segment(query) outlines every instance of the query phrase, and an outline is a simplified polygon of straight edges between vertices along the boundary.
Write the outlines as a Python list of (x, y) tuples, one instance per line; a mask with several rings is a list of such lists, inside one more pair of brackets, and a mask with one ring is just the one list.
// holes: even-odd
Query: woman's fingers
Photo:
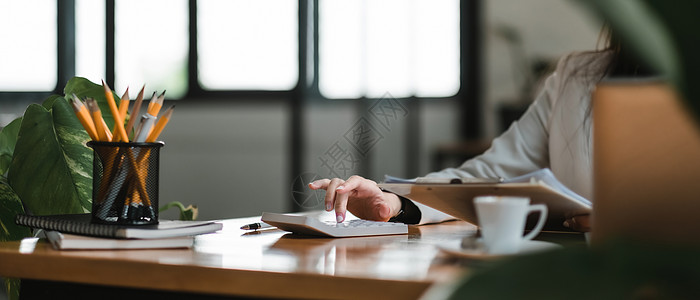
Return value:
[(335, 209), (336, 219), (338, 223), (343, 222), (345, 219), (349, 194), (347, 193), (335, 193)]
[[(308, 184), (308, 187), (313, 190), (320, 190), (318, 189), (328, 190), (328, 188), (332, 181), (331, 179), (319, 179)], [(324, 199), (325, 205), (325, 207), (324, 205), (326, 211), (330, 211), (333, 209), (334, 197), (334, 193), (332, 193), (326, 192), (325, 201)], [(337, 179), (335, 180), (341, 180), (339, 179), (335, 178)]]
[(346, 181), (341, 186), (337, 187), (336, 192), (342, 194), (350, 193), (352, 191), (358, 190), (362, 192), (368, 189), (376, 186), (375, 182), (356, 175), (353, 175)]
[(339, 185), (343, 184), (345, 181), (339, 178), (334, 178), (330, 180), (326, 186), (325, 201), (325, 207), (327, 211), (331, 211), (335, 206), (336, 208), (337, 195), (335, 191)]
[(345, 218), (347, 209), (348, 199), (351, 193), (361, 186), (366, 179), (356, 175), (353, 175), (346, 181), (341, 184), (334, 189), (335, 195), (335, 206), (336, 218), (337, 222), (342, 222)]
[(337, 222), (344, 222), (348, 208), (349, 201), (353, 201), (354, 208), (362, 207), (362, 210), (373, 209), (372, 214), (364, 213), (372, 219), (382, 218), (382, 213), (387, 214), (386, 212), (375, 211), (377, 203), (373, 203), (374, 200), (381, 198), (382, 192), (374, 181), (355, 175), (347, 179), (347, 181), (339, 178), (327, 179), (320, 179), (310, 183), (308, 187), (315, 190), (322, 189), (326, 190), (324, 202), (326, 211), (330, 211), (335, 210), (336, 218)]
[(591, 230), (590, 221), (590, 215), (579, 215), (568, 219), (564, 222), (564, 226), (565, 226), (574, 230), (582, 232), (588, 232)]
[(320, 179), (309, 183), (308, 187), (314, 190), (322, 189), (326, 190), (328, 186), (331, 181), (330, 179)]
[(344, 183), (336, 189), (337, 202), (335, 207), (338, 218), (340, 220), (345, 218), (345, 213), (352, 201), (353, 213), (359, 213), (359, 217), (366, 219), (376, 220), (382, 218), (377, 206), (376, 201), (381, 199), (382, 192), (374, 181), (358, 176), (352, 176)]

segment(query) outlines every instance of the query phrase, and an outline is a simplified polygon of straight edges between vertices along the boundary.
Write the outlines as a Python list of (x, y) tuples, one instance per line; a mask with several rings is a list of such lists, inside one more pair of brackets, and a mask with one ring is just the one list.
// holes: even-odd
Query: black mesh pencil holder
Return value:
[(146, 143), (99, 142), (92, 141), (86, 144), (94, 149), (93, 168), (93, 188), (92, 221), (96, 223), (131, 225), (137, 225), (158, 224), (159, 162), (159, 149), (165, 145), (161, 142)]

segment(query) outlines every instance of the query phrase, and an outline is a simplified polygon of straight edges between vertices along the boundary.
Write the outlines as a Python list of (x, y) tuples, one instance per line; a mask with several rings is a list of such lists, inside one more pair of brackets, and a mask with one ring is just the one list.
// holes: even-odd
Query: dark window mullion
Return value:
[(106, 5), (106, 15), (105, 19), (106, 21), (105, 28), (106, 32), (105, 36), (106, 46), (105, 48), (106, 52), (105, 58), (106, 62), (105, 73), (106, 78), (104, 79), (109, 86), (114, 87), (115, 85), (115, 0), (106, 0), (105, 7)]
[(189, 98), (195, 95), (200, 96), (204, 94), (199, 82), (198, 59), (198, 47), (197, 0), (189, 0), (189, 13), (188, 11), (189, 28), (188, 63), (188, 90), (185, 98)]
[(75, 76), (75, 0), (57, 1), (57, 83), (54, 92), (62, 95), (63, 88), (69, 79)]
[(482, 59), (480, 50), (481, 45), (480, 32), (482, 26), (481, 21), (481, 11), (482, 6), (480, 0), (460, 0), (460, 89), (457, 95), (460, 107), (459, 130), (460, 137), (463, 139), (472, 139), (480, 137), (481, 113), (480, 114), (482, 97), (481, 63)]
[[(312, 0), (311, 2), (313, 6), (311, 12), (311, 16), (309, 16), (309, 20), (312, 26), (311, 29), (312, 38), (311, 49), (311, 55), (307, 58), (312, 60), (312, 70), (311, 84), (306, 84), (309, 86), (310, 92), (313, 96), (320, 96), (319, 87), (319, 0)], [(307, 68), (309, 65), (307, 62)]]
[(289, 179), (292, 184), (292, 193), (289, 194), (289, 206), (293, 212), (302, 210), (301, 206), (292, 195), (297, 192), (303, 192), (308, 188), (302, 185), (300, 180), (296, 180), (302, 173), (304, 166), (304, 144), (305, 142), (303, 128), (304, 102), (308, 90), (307, 79), (307, 63), (309, 58), (307, 48), (309, 13), (309, 5), (313, 5), (312, 0), (298, 0), (298, 81), (291, 98), (289, 102), (290, 107), (289, 130), (290, 137), (289, 142), (289, 154), (288, 158), (290, 168)]

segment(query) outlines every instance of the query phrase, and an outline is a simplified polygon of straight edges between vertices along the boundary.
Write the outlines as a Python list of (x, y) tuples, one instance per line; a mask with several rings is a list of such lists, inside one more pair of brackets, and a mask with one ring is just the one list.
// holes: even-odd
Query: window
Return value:
[(99, 82), (106, 77), (105, 64), (106, 60), (105, 13), (105, 0), (75, 0), (75, 35), (76, 39), (75, 46), (75, 64), (76, 76), (84, 77), (93, 82)]
[(187, 91), (187, 66), (189, 30), (188, 25), (188, 2), (184, 0), (121, 0), (115, 2), (115, 84), (114, 89), (120, 93), (130, 86), (134, 95), (145, 83), (148, 91), (160, 91), (167, 90), (166, 98), (173, 99), (181, 98)]
[(242, 0), (197, 0), (198, 70), (199, 83), (206, 90), (292, 90), (298, 82), (298, 5), (296, 1), (282, 0), (250, 1)]
[[(299, 2), (286, 0), (263, 0), (257, 1), (235, 0), (123, 0), (111, 2), (103, 0), (75, 0), (75, 74), (96, 82), (110, 77), (113, 68), (115, 82), (113, 88), (121, 92), (128, 86), (137, 91), (145, 82), (149, 91), (167, 90), (168, 99), (182, 98), (188, 91), (188, 86), (201, 86), (195, 92), (244, 90), (251, 91), (288, 91), (295, 88), (299, 80), (299, 45), (313, 50), (313, 41), (299, 41), (299, 24), (315, 25), (312, 14), (308, 14), (309, 20), (299, 20)], [(460, 0), (318, 0), (318, 29), (318, 57), (308, 57), (306, 68), (310, 85), (316, 78), (320, 94), (325, 97), (351, 99), (366, 97), (382, 97), (387, 91), (395, 97), (451, 97), (460, 90)], [(0, 1), (0, 39), (13, 42), (10, 47), (4, 47), (0, 56), (0, 91), (52, 91), (57, 85), (57, 0)], [(188, 68), (190, 35), (195, 35), (197, 43), (196, 74), (189, 74)], [(112, 36), (104, 24), (114, 12), (114, 49), (106, 49)], [(196, 7), (196, 32), (190, 32), (189, 5)], [(113, 50), (115, 57), (106, 57)], [(314, 74), (315, 63), (319, 72)], [(311, 31), (307, 37), (314, 39)], [(105, 66), (113, 61), (115, 66)]]
[(57, 4), (55, 0), (28, 0), (26, 1), (0, 1), (0, 40), (3, 44), (0, 53), (0, 90), (7, 91), (51, 91), (57, 86)]
[(458, 0), (413, 0), (409, 1), (401, 0), (319, 0), (319, 89), (321, 94), (329, 98), (382, 97), (387, 91), (395, 97), (417, 96), (422, 97), (446, 97), (455, 95), (460, 88), (459, 21), (460, 6)]

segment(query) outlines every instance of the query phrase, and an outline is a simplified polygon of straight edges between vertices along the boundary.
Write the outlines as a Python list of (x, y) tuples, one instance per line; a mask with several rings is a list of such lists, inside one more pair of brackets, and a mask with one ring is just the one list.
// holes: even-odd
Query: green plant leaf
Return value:
[[(25, 213), (19, 198), (5, 181), (0, 180), (0, 241), (13, 241), (20, 240), (31, 235), (31, 231), (29, 227), (16, 225), (14, 221), (16, 214)], [(19, 299), (19, 290), (20, 280), (13, 278), (4, 278), (5, 289), (7, 293), (8, 299)]]
[(19, 293), (21, 280), (16, 278), (4, 278), (5, 288), (7, 292), (7, 299), (12, 300), (18, 300), (19, 298)]
[[(99, 106), (103, 117), (109, 128), (113, 128), (114, 122), (111, 112), (104, 93), (104, 88), (100, 85), (94, 83), (83, 77), (72, 77), (67, 83), (64, 89), (65, 98), (71, 98), (73, 93), (81, 99), (84, 99), (88, 97), (95, 99)], [(118, 105), (120, 99), (118, 94), (113, 91), (113, 96)], [(51, 100), (50, 97), (47, 101)]]
[(700, 121), (700, 85), (696, 84), (700, 81), (700, 74), (697, 72), (700, 67), (700, 59), (698, 59), (698, 54), (700, 50), (700, 36), (697, 32), (697, 15), (700, 10), (700, 1), (680, 1), (646, 0), (650, 7), (664, 25), (677, 50), (678, 62), (679, 62), (677, 84), (681, 92), (686, 103), (692, 110), (695, 114), (696, 120)]
[(179, 201), (172, 201), (163, 206), (159, 207), (159, 212), (163, 212), (173, 207), (178, 208), (179, 212), (179, 220), (188, 221), (192, 221), (197, 219), (198, 215), (198, 209), (196, 206), (190, 205), (186, 207)]
[(6, 182), (0, 181), (0, 241), (15, 241), (31, 235), (30, 227), (15, 225), (15, 215), (24, 213), (21, 201)]
[(85, 145), (89, 137), (77, 119), (71, 107), (63, 97), (51, 97), (51, 111), (39, 105), (33, 104), (27, 108), (21, 125), (15, 150), (8, 174), (8, 182), (31, 213), (39, 215), (89, 212), (91, 208), (92, 174), (92, 150)]
[(54, 94), (50, 96), (42, 103), (42, 105), (45, 109), (50, 110), (56, 100), (61, 98), (65, 99), (67, 99), (59, 95)]
[(20, 126), (22, 119), (21, 117), (11, 122), (0, 131), (0, 175), (5, 174), (8, 169), (11, 162), (14, 150), (16, 144)]
[(633, 299), (699, 299), (700, 289), (697, 284), (700, 280), (700, 262), (697, 258), (698, 248), (694, 246), (687, 246), (651, 244), (637, 241), (614, 240), (604, 245), (598, 245), (593, 248), (575, 247), (505, 259), (489, 267), (471, 272), (458, 283), (442, 292), (448, 296), (440, 299)]

